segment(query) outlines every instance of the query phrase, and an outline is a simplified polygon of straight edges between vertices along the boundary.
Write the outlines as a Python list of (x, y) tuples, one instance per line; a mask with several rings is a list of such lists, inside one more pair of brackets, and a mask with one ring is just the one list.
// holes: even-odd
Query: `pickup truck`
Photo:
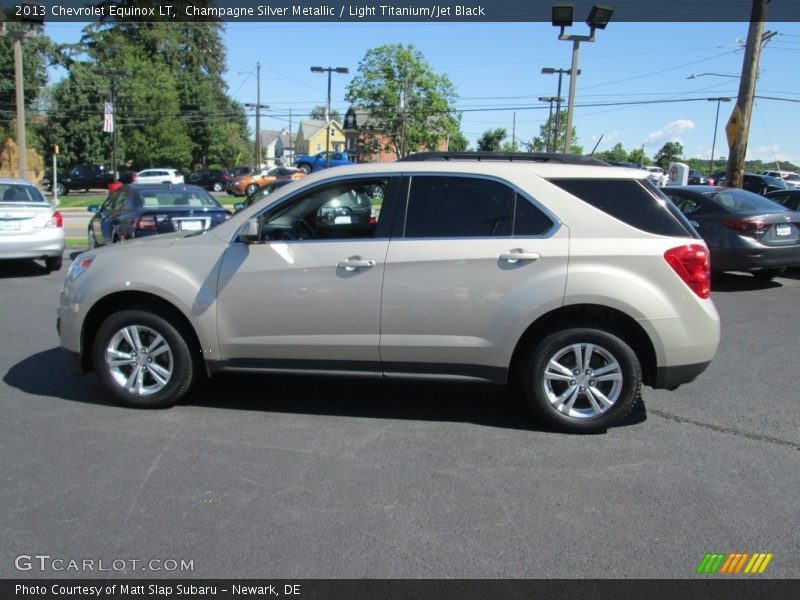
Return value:
[[(353, 161), (347, 152), (332, 151), (328, 152), (324, 151), (312, 156), (303, 154), (296, 155), (293, 165), (307, 174), (324, 169), (328, 166), (332, 167), (350, 164)], [(330, 155), (329, 165), (327, 158), (328, 153)]]
[[(114, 181), (113, 172), (100, 165), (90, 164), (76, 165), (64, 173), (59, 173), (57, 181), (57, 192), (60, 197), (66, 195), (72, 190), (84, 190), (97, 189), (108, 190), (108, 185)], [(119, 179), (120, 183), (131, 183), (135, 178), (135, 174), (131, 171), (120, 172)], [(52, 193), (52, 173), (48, 171), (43, 180), (43, 186)]]

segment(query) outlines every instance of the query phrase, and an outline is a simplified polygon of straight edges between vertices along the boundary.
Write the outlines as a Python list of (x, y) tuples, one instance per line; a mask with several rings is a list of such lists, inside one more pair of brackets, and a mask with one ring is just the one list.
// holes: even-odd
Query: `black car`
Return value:
[[(106, 169), (103, 165), (93, 164), (81, 164), (73, 167), (62, 173), (58, 173), (56, 184), (56, 191), (59, 196), (64, 196), (73, 190), (80, 190), (101, 189), (106, 190), (114, 181), (113, 170)], [(136, 173), (128, 169), (121, 169), (118, 175), (118, 181), (123, 184), (135, 182)], [(49, 191), (53, 193), (52, 170), (47, 170), (44, 175), (42, 186)]]
[(770, 192), (766, 195), (767, 198), (782, 205), (792, 211), (800, 211), (800, 189), (787, 189), (785, 190), (781, 190)]
[(707, 244), (711, 253), (711, 267), (714, 272), (735, 271), (749, 271), (757, 278), (768, 280), (779, 274), (787, 267), (800, 266), (800, 214), (762, 196), (741, 189), (698, 185), (694, 186), (669, 186), (661, 189), (695, 226)]
[(185, 183), (198, 186), (210, 190), (219, 192), (224, 190), (226, 185), (232, 178), (230, 172), (225, 169), (204, 169), (191, 172), (185, 176)]
[(688, 177), (688, 185), (707, 185), (709, 182), (707, 177), (702, 173), (694, 169), (690, 169)]
[(117, 242), (139, 237), (179, 231), (204, 231), (223, 222), (232, 215), (210, 194), (202, 188), (191, 185), (147, 184), (132, 184), (124, 186), (110, 194), (102, 206), (90, 205), (88, 210), (95, 213), (88, 225), (88, 241), (90, 247)]

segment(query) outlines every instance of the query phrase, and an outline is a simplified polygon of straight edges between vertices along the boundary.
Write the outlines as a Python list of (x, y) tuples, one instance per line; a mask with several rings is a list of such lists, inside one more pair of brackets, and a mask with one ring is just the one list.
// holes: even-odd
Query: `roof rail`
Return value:
[(409, 155), (398, 160), (402, 162), (433, 161), (495, 161), (556, 163), (578, 165), (609, 166), (608, 163), (594, 157), (572, 154), (548, 153), (502, 152), (488, 152), (484, 151), (466, 152), (443, 152), (433, 151), (431, 152), (422, 152)]

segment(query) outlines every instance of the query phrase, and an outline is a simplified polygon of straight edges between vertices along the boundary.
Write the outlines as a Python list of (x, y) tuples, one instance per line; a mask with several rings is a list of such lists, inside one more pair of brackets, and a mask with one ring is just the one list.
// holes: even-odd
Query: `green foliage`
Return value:
[(628, 155), (628, 160), (638, 165), (645, 166), (651, 165), (652, 163), (651, 159), (645, 154), (643, 148), (639, 147), (632, 150)]
[(479, 151), (483, 151), (496, 152), (501, 150), (501, 144), (508, 134), (506, 129), (501, 127), (492, 130), (488, 130), (484, 132), (477, 142), (477, 147)]
[(664, 144), (654, 157), (654, 160), (657, 165), (663, 169), (668, 169), (669, 163), (681, 160), (684, 153), (683, 145), (675, 141), (669, 141)]
[[(561, 116), (558, 120), (556, 112), (543, 123), (540, 127), (540, 135), (536, 137), (530, 142), (524, 144), (529, 152), (547, 152), (554, 148), (556, 152), (563, 152), (564, 145), (566, 141), (566, 131), (567, 111), (561, 111)], [(575, 127), (573, 125), (570, 153), (575, 154), (583, 154), (583, 147), (577, 144), (578, 139)], [(556, 122), (558, 122), (558, 131), (556, 131)]]
[(469, 142), (460, 130), (450, 135), (448, 149), (454, 152), (463, 152), (469, 150)]
[(37, 116), (39, 109), (38, 102), (46, 86), (46, 67), (53, 62), (55, 47), (50, 38), (43, 34), (41, 27), (7, 21), (6, 26), (10, 35), (0, 37), (0, 144), (4, 138), (16, 136), (16, 90), (13, 46), (14, 46), (13, 34), (24, 31), (29, 33), (21, 42), (22, 52), (24, 98), (26, 111), (27, 139), (28, 145), (43, 154), (46, 147), (41, 134), (42, 127)]
[[(326, 118), (326, 106), (321, 105), (317, 105), (310, 111), (309, 116), (310, 119), (325, 120)], [(340, 123), (342, 122), (342, 116), (336, 109), (332, 109), (331, 112), (330, 119), (337, 121)]]
[[(118, 132), (118, 163), (131, 162), (135, 168), (162, 165), (188, 170), (198, 165), (218, 164), (229, 165), (245, 154), (248, 163), (252, 156), (248, 138), (247, 120), (243, 107), (229, 97), (222, 75), (225, 68), (225, 52), (221, 37), (222, 24), (214, 21), (204, 24), (146, 19), (139, 23), (116, 22), (90, 24), (85, 28), (81, 43), (61, 50), (61, 59), (70, 76), (54, 88), (49, 112), (53, 141), (64, 148), (64, 158), (68, 163), (83, 162), (111, 163), (111, 134), (102, 132), (103, 102), (109, 99), (111, 77), (108, 72), (119, 72), (116, 128)], [(181, 10), (182, 2), (175, 2), (172, 9)], [(147, 0), (141, 0), (136, 6), (148, 4)]]
[(454, 88), (447, 76), (434, 73), (422, 54), (411, 45), (390, 44), (369, 50), (359, 65), (358, 72), (347, 88), (346, 100), (367, 110), (375, 124), (375, 128), (383, 132), (389, 139), (384, 150), (393, 152), (399, 157), (415, 151), (434, 149), (449, 136), (454, 136), (459, 130), (459, 119), (454, 115), (453, 106), (456, 96)]

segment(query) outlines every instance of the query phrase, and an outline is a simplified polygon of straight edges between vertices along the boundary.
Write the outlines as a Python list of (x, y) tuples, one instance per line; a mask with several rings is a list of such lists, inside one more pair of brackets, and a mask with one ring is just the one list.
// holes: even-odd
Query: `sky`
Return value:
[[(537, 98), (557, 95), (558, 76), (541, 74), (542, 67), (570, 68), (572, 43), (558, 40), (558, 30), (548, 23), (226, 23), (223, 38), (227, 51), (226, 81), (231, 95), (242, 103), (257, 102), (256, 63), (261, 62), (260, 102), (271, 107), (261, 114), (261, 129), (288, 129), (290, 108), (295, 132), (299, 116), (326, 102), (327, 75), (310, 73), (310, 65), (350, 68), (350, 75), (332, 74), (332, 109), (346, 113), (345, 90), (368, 49), (391, 43), (413, 44), (436, 72), (448, 75), (459, 95), (455, 106), (462, 111), (462, 130), (472, 146), (485, 130), (503, 127), (521, 142), (538, 136), (550, 107)], [(597, 151), (607, 150), (619, 142), (629, 151), (641, 146), (651, 158), (666, 141), (680, 141), (687, 157), (711, 158), (717, 103), (706, 98), (732, 97), (731, 103), (721, 103), (715, 157), (727, 156), (724, 127), (735, 104), (749, 23), (616, 23), (612, 21), (605, 30), (597, 31), (595, 43), (581, 43), (574, 118), (578, 141), (588, 154), (598, 142)], [(777, 32), (762, 51), (756, 94), (783, 100), (757, 99), (752, 118), (747, 158), (771, 162), (787, 160), (800, 165), (800, 79), (797, 66), (800, 55), (800, 22), (766, 23), (765, 30)], [(59, 43), (76, 42), (80, 37), (82, 23), (47, 23), (45, 32)], [(578, 21), (567, 33), (588, 34), (588, 27)], [(569, 78), (563, 77), (562, 97), (567, 98)], [(51, 75), (54, 80), (63, 75), (55, 71)]]

